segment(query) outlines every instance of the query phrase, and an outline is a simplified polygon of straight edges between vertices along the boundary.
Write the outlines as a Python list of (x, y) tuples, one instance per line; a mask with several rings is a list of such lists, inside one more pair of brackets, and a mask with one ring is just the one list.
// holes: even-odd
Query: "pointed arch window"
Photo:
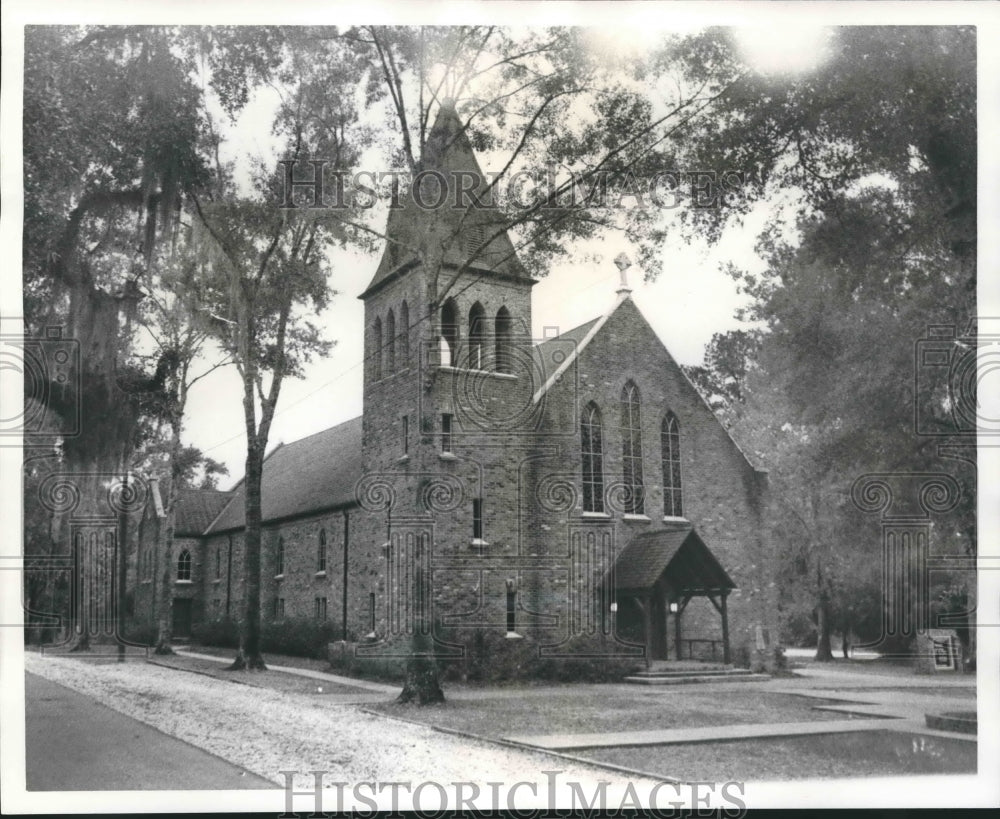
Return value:
[(373, 327), (372, 366), (373, 377), (375, 381), (382, 379), (382, 323), (380, 318), (376, 317)]
[(399, 321), (399, 340), (398, 363), (401, 369), (405, 369), (409, 367), (409, 358), (410, 354), (409, 345), (409, 314), (408, 303), (404, 300), (400, 308)]
[(192, 557), (189, 550), (185, 549), (179, 553), (177, 564), (177, 581), (190, 581), (192, 578)]
[(397, 343), (396, 332), (396, 323), (394, 311), (390, 309), (387, 315), (386, 328), (386, 375), (392, 374), (396, 368), (396, 347)]
[(583, 487), (583, 512), (604, 513), (603, 443), (601, 411), (592, 401), (584, 409), (581, 421), (581, 439)]
[(477, 302), (471, 307), (469, 314), (469, 359), (468, 366), (473, 369), (482, 369), (484, 361), (485, 331), (485, 311), (481, 303)]
[(448, 298), (441, 309), (441, 333), (446, 349), (442, 349), (442, 365), (449, 366), (455, 366), (458, 361), (459, 330), (457, 305), (453, 298)]
[(634, 383), (629, 381), (622, 390), (621, 399), (621, 429), (623, 448), (623, 482), (625, 491), (624, 510), (626, 514), (644, 514), (643, 466), (642, 459), (640, 406), (640, 397), (638, 389)]
[(661, 427), (661, 446), (664, 494), (664, 515), (672, 517), (683, 517), (681, 477), (679, 424), (673, 413), (668, 412), (664, 418)]
[(510, 314), (506, 307), (501, 307), (496, 315), (495, 324), (495, 353), (496, 371), (500, 373), (512, 373), (513, 368), (512, 355), (512, 322)]
[(279, 536), (275, 557), (275, 576), (284, 576), (285, 546), (283, 538)]
[(321, 572), (325, 573), (327, 566), (327, 541), (325, 529), (321, 528), (319, 532), (318, 548), (317, 553), (317, 572)]

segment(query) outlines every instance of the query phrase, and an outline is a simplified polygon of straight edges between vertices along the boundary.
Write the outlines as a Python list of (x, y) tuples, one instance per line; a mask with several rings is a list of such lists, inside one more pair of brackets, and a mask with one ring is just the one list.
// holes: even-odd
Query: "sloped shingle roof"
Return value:
[[(266, 522), (353, 503), (355, 486), (363, 473), (362, 452), (362, 420), (360, 416), (336, 426), (280, 447), (270, 454), (264, 464), (262, 491), (262, 518)], [(245, 523), (244, 508), (245, 485), (241, 482), (233, 493), (233, 499), (205, 534), (244, 528)]]
[(208, 527), (233, 497), (235, 493), (204, 489), (181, 489), (178, 494), (175, 521), (175, 536), (194, 536), (203, 534)]
[(678, 590), (689, 589), (734, 589), (735, 584), (690, 524), (678, 523), (666, 529), (638, 534), (618, 556), (613, 568), (615, 588), (623, 590), (649, 589), (666, 572), (668, 582)]
[[(495, 236), (472, 262), (472, 267), (534, 283), (518, 258), (506, 229), (506, 221), (502, 213), (490, 201), (496, 194), (487, 191), (487, 182), (478, 162), (464, 123), (452, 105), (444, 102), (428, 136), (418, 171), (441, 174), (421, 200), (434, 204), (439, 197), (444, 202), (432, 213), (420, 207), (409, 192), (402, 193), (398, 207), (390, 208), (385, 234), (390, 237), (373, 279), (360, 297), (364, 298), (416, 262), (414, 249), (427, 234), (434, 234), (444, 249), (444, 266), (458, 268), (467, 261), (467, 253), (478, 248), (479, 244)], [(442, 194), (437, 186), (442, 178), (447, 186), (447, 194)], [(471, 207), (471, 201), (482, 202), (486, 207)], [(468, 188), (470, 178), (475, 183)]]

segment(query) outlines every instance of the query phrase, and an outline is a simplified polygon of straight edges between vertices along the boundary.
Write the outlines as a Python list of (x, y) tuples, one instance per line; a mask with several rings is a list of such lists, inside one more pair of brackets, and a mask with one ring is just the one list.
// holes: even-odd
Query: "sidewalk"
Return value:
[[(389, 685), (310, 669), (276, 665), (268, 663), (268, 670), (286, 673), (308, 678), (325, 681), (344, 686), (351, 687), (384, 694), (398, 694), (400, 686)], [(221, 657), (189, 651), (175, 647), (174, 651), (178, 656), (224, 664), (228, 664), (232, 662), (231, 658)]]
[(25, 673), (25, 697), (26, 741), (25, 745), (26, 787), (30, 791), (184, 790), (273, 788), (277, 785), (221, 758), (102, 705), (90, 697), (34, 674)]

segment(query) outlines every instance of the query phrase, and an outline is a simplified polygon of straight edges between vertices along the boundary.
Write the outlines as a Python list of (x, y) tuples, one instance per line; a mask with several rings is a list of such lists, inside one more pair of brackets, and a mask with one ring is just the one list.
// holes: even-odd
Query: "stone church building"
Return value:
[[(543, 655), (614, 649), (653, 659), (746, 657), (774, 617), (773, 570), (769, 565), (766, 474), (755, 469), (707, 406), (636, 306), (625, 281), (600, 315), (574, 329), (531, 338), (533, 278), (521, 264), (495, 209), (443, 209), (430, 213), (409, 202), (389, 212), (387, 247), (371, 281), (360, 295), (365, 307), (364, 410), (362, 416), (277, 448), (266, 458), (263, 481), (262, 609), (266, 619), (311, 618), (329, 622), (336, 637), (391, 649), (418, 628), (446, 649), (477, 629), (536, 643)], [(181, 638), (204, 619), (238, 617), (243, 607), (243, 486), (228, 492), (185, 490), (178, 504), (175, 544), (174, 625)], [(483, 175), (455, 113), (445, 109), (430, 135), (422, 166), (452, 179), (466, 175), (483, 191)], [(164, 512), (155, 484), (143, 518), (135, 569), (135, 618), (155, 623), (155, 543)], [(432, 265), (415, 248), (442, 248)]]

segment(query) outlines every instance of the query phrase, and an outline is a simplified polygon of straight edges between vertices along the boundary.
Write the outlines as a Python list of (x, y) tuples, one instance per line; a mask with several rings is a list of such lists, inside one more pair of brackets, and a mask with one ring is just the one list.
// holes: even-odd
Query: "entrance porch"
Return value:
[[(680, 524), (667, 529), (640, 534), (633, 539), (618, 556), (606, 580), (612, 587), (617, 605), (619, 634), (645, 645), (647, 667), (667, 661), (678, 670), (696, 658), (728, 666), (731, 661), (727, 599), (735, 584), (715, 557), (690, 525)], [(721, 638), (685, 635), (682, 616), (691, 600), (698, 597), (709, 599), (721, 618)]]

